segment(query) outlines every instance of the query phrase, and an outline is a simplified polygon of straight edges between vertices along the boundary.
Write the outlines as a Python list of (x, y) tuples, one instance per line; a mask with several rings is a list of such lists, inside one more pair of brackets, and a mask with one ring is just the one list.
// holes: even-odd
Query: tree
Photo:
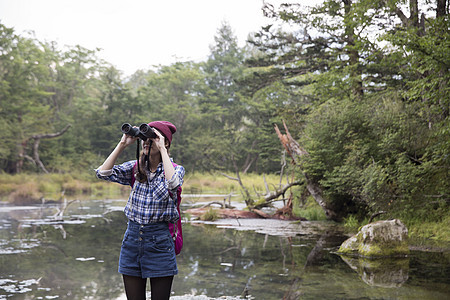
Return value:
[(245, 130), (243, 124), (243, 109), (241, 97), (239, 93), (240, 87), (236, 84), (235, 79), (242, 72), (243, 52), (237, 45), (237, 39), (228, 23), (224, 22), (218, 29), (214, 39), (214, 44), (210, 45), (210, 53), (208, 58), (205, 62), (201, 64), (201, 68), (204, 73), (205, 89), (200, 92), (199, 108), (202, 113), (203, 129), (207, 128), (208, 136), (198, 141), (205, 151), (207, 164), (218, 169), (231, 169), (238, 160), (240, 167), (245, 170), (251, 166), (251, 162), (244, 163), (244, 158), (250, 156), (248, 144), (238, 140), (238, 135), (240, 131)]
[(0, 77), (1, 83), (0, 92), (1, 118), (4, 126), (2, 132), (3, 142), (1, 160), (2, 168), (10, 172), (17, 173), (22, 171), (27, 149), (27, 142), (34, 135), (44, 132), (53, 127), (49, 121), (53, 114), (51, 107), (44, 100), (52, 94), (45, 89), (49, 84), (48, 80), (49, 70), (46, 66), (52, 61), (52, 57), (46, 53), (47, 45), (30, 38), (25, 38), (15, 35), (12, 30), (0, 24), (0, 47), (2, 51), (0, 55)]
[(33, 149), (33, 157), (27, 156), (29, 155), (24, 155), (24, 157), (28, 159), (38, 166), (44, 173), (48, 173), (48, 172), (41, 160), (39, 154), (39, 146), (41, 139), (47, 139), (54, 138), (60, 136), (66, 132), (70, 127), (70, 124), (60, 131), (61, 132), (46, 134), (42, 134), (34, 135), (29, 139), (33, 139), (34, 141), (32, 149)]
[(196, 167), (198, 163), (202, 163), (199, 155), (202, 155), (202, 151), (195, 142), (208, 136), (206, 131), (201, 131), (199, 127), (202, 121), (202, 115), (199, 109), (198, 99), (199, 91), (203, 85), (203, 75), (197, 64), (190, 62), (180, 62), (169, 66), (162, 66), (154, 71), (148, 71), (145, 77), (144, 85), (137, 88), (135, 92), (137, 95), (133, 100), (142, 110), (134, 116), (141, 122), (149, 122), (153, 120), (166, 120), (172, 122), (177, 128), (177, 132), (174, 138), (173, 146), (171, 146), (170, 152), (176, 162), (182, 162), (185, 167), (192, 169)]
[[(3, 142), (0, 151), (0, 163), (3, 170), (12, 173), (18, 173), (24, 170), (33, 170), (39, 165), (38, 170), (64, 171), (73, 170), (75, 166), (86, 168), (92, 165), (93, 158), (91, 141), (95, 142), (112, 130), (99, 130), (95, 122), (105, 115), (100, 100), (102, 89), (102, 74), (106, 72), (105, 63), (96, 57), (96, 51), (88, 50), (80, 46), (70, 47), (66, 50), (58, 50), (56, 43), (41, 43), (33, 37), (23, 37), (15, 35), (13, 30), (0, 24), (0, 41), (2, 51), (0, 57), (0, 107), (1, 121), (4, 126), (2, 132)], [(38, 143), (45, 137), (63, 131), (64, 135), (55, 139), (48, 140), (44, 143)], [(74, 127), (69, 131), (61, 130), (70, 124)], [(33, 163), (28, 166), (26, 162)], [(105, 84), (111, 84), (105, 80)]]
[[(448, 170), (448, 160), (439, 155), (439, 159), (429, 151), (438, 147), (440, 154), (448, 150), (448, 143), (442, 143), (443, 134), (448, 131), (448, 43), (448, 38), (438, 39), (448, 36), (448, 20), (441, 2), (436, 6), (436, 19), (420, 13), (422, 9), (415, 0), (409, 1), (409, 14), (404, 12), (400, 1), (328, 1), (307, 11), (296, 4), (284, 4), (277, 10), (268, 3), (265, 7), (265, 15), (274, 19), (297, 26), (298, 31), (288, 32), (274, 29), (275, 25), (270, 25), (255, 34), (251, 42), (263, 53), (248, 61), (250, 65), (246, 75), (252, 95), (256, 95), (276, 83), (287, 88), (291, 102), (297, 102), (297, 113), (302, 118), (290, 126), (310, 155), (304, 160), (304, 169), (314, 183), (321, 184), (328, 207), (338, 212), (338, 219), (355, 212), (363, 216), (368, 212), (382, 208), (399, 209), (401, 203), (410, 207), (412, 213), (427, 189), (427, 195), (439, 195), (439, 203), (445, 207), (447, 193), (437, 192), (447, 188), (447, 183), (434, 186), (432, 178), (449, 178), (439, 170)], [(422, 192), (416, 188), (418, 177), (423, 185)], [(291, 108), (279, 114), (283, 116), (294, 113)]]

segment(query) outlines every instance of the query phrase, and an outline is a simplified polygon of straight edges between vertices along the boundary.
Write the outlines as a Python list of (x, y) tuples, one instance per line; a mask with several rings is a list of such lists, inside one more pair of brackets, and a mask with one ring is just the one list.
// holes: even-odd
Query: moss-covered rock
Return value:
[(358, 251), (359, 243), (356, 235), (354, 235), (343, 242), (338, 251), (339, 253), (351, 255), (357, 255), (358, 253)]
[(340, 254), (354, 255), (373, 258), (382, 257), (405, 256), (409, 253), (408, 240), (408, 231), (405, 225), (398, 219), (394, 219), (392, 220), (380, 221), (368, 224), (362, 227), (358, 233), (345, 241), (340, 247), (338, 251)]

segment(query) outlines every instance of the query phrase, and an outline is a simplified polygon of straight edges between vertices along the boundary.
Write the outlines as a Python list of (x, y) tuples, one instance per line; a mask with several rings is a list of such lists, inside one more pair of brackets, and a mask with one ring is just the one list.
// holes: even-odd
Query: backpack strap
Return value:
[[(178, 185), (177, 192), (177, 210), (179, 214), (179, 218), (177, 222), (172, 224), (173, 223), (169, 223), (169, 230), (172, 236), (174, 242), (175, 250), (175, 254), (177, 255), (180, 253), (183, 246), (183, 236), (182, 231), (181, 214), (180, 207), (181, 199), (182, 187)], [(178, 165), (173, 162), (172, 163), (175, 169), (176, 166)], [(172, 193), (169, 191), (170, 196), (173, 197)]]
[(135, 179), (135, 174), (136, 168), (138, 164), (137, 160), (133, 167), (132, 172), (131, 185), (132, 189), (134, 187)]

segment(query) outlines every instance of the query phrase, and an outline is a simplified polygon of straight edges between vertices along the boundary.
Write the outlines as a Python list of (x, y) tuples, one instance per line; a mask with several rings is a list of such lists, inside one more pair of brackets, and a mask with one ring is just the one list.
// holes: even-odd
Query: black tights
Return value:
[[(146, 300), (146, 287), (147, 279), (133, 276), (123, 275), (123, 279), (125, 288), (126, 295), (128, 300)], [(170, 298), (173, 276), (169, 276), (167, 277), (162, 277), (150, 278), (151, 290), (151, 300), (167, 300)]]

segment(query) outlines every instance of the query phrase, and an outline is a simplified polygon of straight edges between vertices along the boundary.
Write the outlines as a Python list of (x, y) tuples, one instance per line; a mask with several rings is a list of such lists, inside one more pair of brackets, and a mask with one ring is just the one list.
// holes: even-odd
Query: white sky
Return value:
[[(148, 69), (155, 65), (168, 65), (177, 61), (193, 60), (198, 61), (205, 60), (210, 51), (209, 46), (214, 43), (214, 37), (223, 21), (228, 22), (234, 31), (240, 46), (244, 46), (248, 33), (256, 31), (270, 20), (263, 17), (261, 9), (264, 0), (67, 0), (0, 0), (0, 22), (7, 27), (13, 27), (18, 35), (28, 31), (34, 31), (37, 39), (44, 41), (56, 41), (59, 46), (70, 45), (78, 45), (90, 49), (101, 48), (99, 56), (114, 65), (126, 75), (130, 75), (139, 69)], [(280, 3), (298, 2), (304, 5), (313, 5), (321, 0), (266, 0), (277, 8)]]

